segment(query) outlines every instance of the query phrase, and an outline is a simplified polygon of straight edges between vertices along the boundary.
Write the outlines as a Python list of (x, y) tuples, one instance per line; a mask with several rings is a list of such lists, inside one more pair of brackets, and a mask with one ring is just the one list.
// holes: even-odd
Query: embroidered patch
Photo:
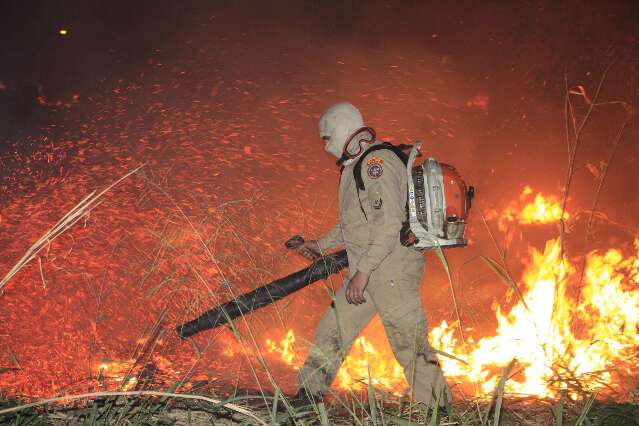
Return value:
[(376, 164), (381, 165), (383, 165), (384, 161), (383, 159), (375, 157), (368, 159), (366, 163), (368, 167)]
[(380, 198), (376, 198), (373, 202), (373, 208), (378, 210), (382, 208), (382, 206), (383, 202), (381, 196)]
[(379, 178), (383, 173), (383, 168), (381, 164), (373, 164), (368, 167), (367, 172), (370, 178), (375, 179)]

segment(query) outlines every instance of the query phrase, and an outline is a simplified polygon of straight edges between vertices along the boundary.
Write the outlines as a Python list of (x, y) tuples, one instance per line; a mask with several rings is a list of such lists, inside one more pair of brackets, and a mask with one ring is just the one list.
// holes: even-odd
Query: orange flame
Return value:
[[(498, 221), (499, 229), (505, 231), (508, 227), (509, 223), (515, 222), (521, 224), (546, 224), (559, 221), (562, 216), (563, 207), (561, 201), (556, 197), (552, 195), (545, 196), (541, 193), (537, 193), (532, 201), (531, 198), (533, 191), (530, 186), (526, 186), (520, 195), (519, 201), (511, 203), (501, 214)], [(569, 219), (570, 215), (564, 211), (563, 218), (565, 220)], [(523, 207), (519, 207), (522, 203), (526, 203)]]
[(299, 366), (295, 364), (296, 358), (296, 354), (294, 350), (295, 338), (293, 330), (289, 330), (286, 335), (281, 341), (278, 346), (273, 340), (269, 339), (266, 340), (266, 343), (269, 353), (279, 353), (282, 359), (285, 363), (294, 367), (294, 369), (299, 369)]
[(367, 387), (370, 377), (370, 382), (373, 386), (390, 391), (396, 394), (402, 394), (408, 387), (402, 368), (390, 352), (377, 350), (365, 337), (361, 336), (356, 340), (350, 353), (345, 360), (337, 374), (337, 385), (340, 389), (347, 390), (361, 390)]
[(133, 389), (137, 383), (137, 377), (133, 376), (126, 377), (129, 375), (134, 360), (122, 361), (108, 360), (104, 360), (98, 365), (99, 375), (104, 378), (115, 383), (120, 390), (125, 391)]
[[(444, 358), (441, 362), (448, 377), (460, 380), (481, 383), (481, 390), (486, 393), (493, 390), (499, 378), (500, 370), (513, 360), (517, 361), (518, 371), (514, 378), (505, 384), (508, 392), (552, 397), (561, 389), (570, 389), (569, 379), (578, 379), (583, 387), (591, 390), (603, 388), (613, 382), (613, 370), (621, 369), (630, 373), (631, 367), (626, 361), (639, 349), (639, 292), (638, 288), (639, 246), (636, 255), (624, 258), (619, 250), (613, 249), (602, 255), (594, 252), (587, 257), (583, 288), (578, 299), (568, 295), (568, 284), (575, 284), (578, 277), (576, 270), (561, 253), (560, 240), (549, 240), (543, 253), (533, 249), (531, 253), (531, 262), (523, 278), (527, 288), (522, 299), (505, 314), (498, 306), (496, 310), (498, 325), (495, 336), (480, 339), (477, 343), (468, 342), (464, 345), (454, 340), (444, 349), (468, 362), (467, 366)], [(437, 344), (438, 336), (451, 336), (451, 328), (445, 322), (431, 332), (431, 338)]]

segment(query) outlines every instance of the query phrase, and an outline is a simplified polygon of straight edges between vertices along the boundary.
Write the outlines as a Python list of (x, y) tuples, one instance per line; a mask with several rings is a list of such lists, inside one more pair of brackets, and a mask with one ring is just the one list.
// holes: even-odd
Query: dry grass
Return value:
[[(174, 425), (199, 425), (203, 424), (232, 425), (395, 425), (403, 426), (414, 425), (479, 425), (486, 426), (587, 425), (639, 425), (639, 406), (627, 404), (597, 402), (594, 395), (578, 401), (562, 400), (555, 401), (506, 396), (500, 391), (495, 395), (502, 401), (500, 406), (484, 401), (457, 401), (443, 413), (426, 410), (420, 405), (415, 406), (405, 399), (382, 397), (373, 389), (368, 392), (338, 396), (327, 404), (320, 404), (305, 410), (284, 410), (280, 402), (279, 410), (261, 403), (262, 395), (230, 397), (224, 400), (206, 396), (147, 391), (129, 392), (106, 392), (62, 397), (25, 405), (17, 405), (15, 401), (5, 401), (0, 406), (0, 420), (4, 424), (24, 425), (29, 424), (67, 425), (72, 424), (108, 424), (137, 425), (149, 424)], [(281, 394), (268, 395), (269, 401), (281, 401)], [(2, 409), (2, 405), (13, 407)]]

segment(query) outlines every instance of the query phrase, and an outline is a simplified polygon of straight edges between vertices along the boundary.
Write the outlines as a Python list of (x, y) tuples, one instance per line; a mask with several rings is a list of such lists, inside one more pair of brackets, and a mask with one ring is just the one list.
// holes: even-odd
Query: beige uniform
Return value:
[[(312, 348), (298, 378), (300, 386), (315, 394), (326, 393), (344, 359), (360, 332), (376, 313), (380, 315), (396, 359), (402, 365), (406, 377), (411, 385), (415, 399), (429, 405), (433, 404), (437, 394), (442, 392), (442, 401), (451, 397), (435, 355), (426, 340), (427, 326), (421, 302), (420, 287), (424, 263), (422, 254), (400, 245), (399, 234), (405, 214), (407, 191), (407, 178), (405, 165), (392, 151), (384, 149), (368, 153), (362, 162), (361, 173), (366, 189), (357, 193), (352, 164), (343, 169), (339, 190), (339, 224), (318, 241), (322, 251), (344, 244), (348, 255), (349, 271), (343, 286), (336, 294), (334, 302), (320, 321)], [(367, 302), (360, 305), (349, 305), (345, 297), (346, 283), (358, 270), (371, 275), (364, 296)]]

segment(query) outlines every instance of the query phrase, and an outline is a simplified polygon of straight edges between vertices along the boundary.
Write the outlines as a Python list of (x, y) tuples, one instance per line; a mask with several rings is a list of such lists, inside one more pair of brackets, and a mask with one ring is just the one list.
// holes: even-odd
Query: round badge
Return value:
[(370, 166), (369, 166), (367, 170), (368, 175), (373, 179), (376, 179), (380, 177), (383, 173), (383, 167), (379, 164), (374, 164)]

